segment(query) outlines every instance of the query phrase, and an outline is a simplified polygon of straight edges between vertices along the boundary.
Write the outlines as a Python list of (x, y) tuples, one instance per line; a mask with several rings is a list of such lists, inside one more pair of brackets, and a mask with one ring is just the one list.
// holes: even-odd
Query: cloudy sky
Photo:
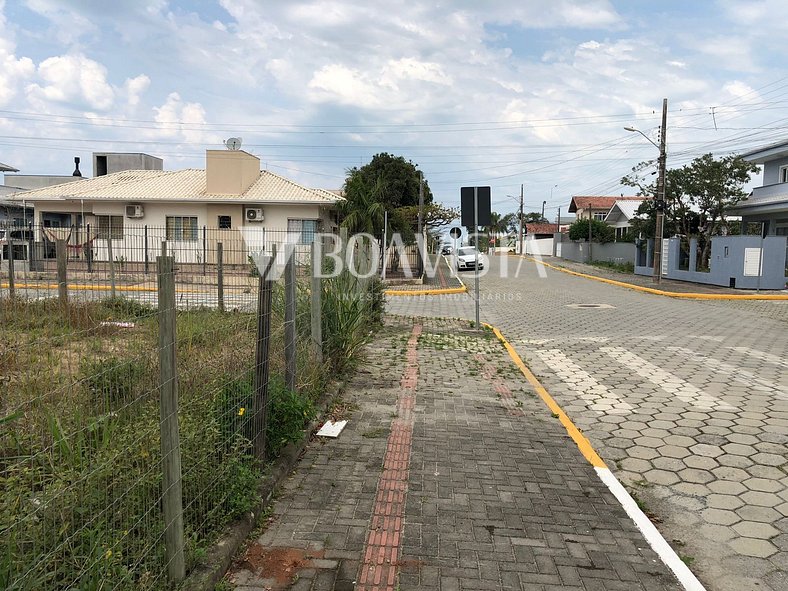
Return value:
[(313, 187), (340, 188), (347, 168), (367, 163), (373, 154), (383, 151), (405, 156), (421, 167), (438, 201), (456, 206), (460, 186), (492, 185), (494, 210), (513, 211), (524, 183), (526, 210), (539, 210), (544, 200), (550, 218), (576, 194), (619, 194), (618, 180), (638, 162), (656, 158), (656, 149), (641, 136), (622, 129), (634, 125), (656, 142), (663, 97), (669, 99), (668, 166), (678, 166), (708, 151), (721, 155), (788, 138), (788, 85), (783, 0), (617, 0), (406, 0), (112, 0), (0, 0), (0, 160), (27, 173), (71, 174), (74, 156), (82, 156), (84, 173), (91, 175), (91, 151), (140, 151), (163, 157), (166, 169), (204, 166), (204, 149), (221, 147), (221, 141), (234, 135), (271, 170)]

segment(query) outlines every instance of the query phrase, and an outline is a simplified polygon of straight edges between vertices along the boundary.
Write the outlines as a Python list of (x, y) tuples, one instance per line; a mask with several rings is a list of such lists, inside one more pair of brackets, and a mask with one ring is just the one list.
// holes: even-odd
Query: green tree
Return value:
[[(602, 243), (612, 242), (615, 237), (615, 230), (610, 226), (600, 220), (591, 220), (591, 233), (592, 241)], [(570, 240), (588, 240), (589, 232), (589, 219), (579, 219), (570, 225), (569, 230), (569, 236)]]
[[(415, 164), (401, 156), (396, 156), (386, 153), (375, 154), (367, 165), (348, 169), (344, 187), (345, 202), (340, 209), (340, 223), (351, 231), (364, 231), (379, 235), (383, 229), (385, 211), (389, 211), (389, 225), (391, 230), (402, 234), (405, 240), (412, 239), (417, 224), (419, 197), (420, 173)], [(436, 221), (447, 217), (447, 208), (429, 208), (434, 200), (427, 182), (424, 182), (425, 223), (429, 224), (429, 215)], [(415, 207), (416, 215), (412, 215)]]
[[(729, 209), (747, 196), (743, 187), (758, 169), (756, 165), (743, 160), (740, 156), (728, 156), (716, 159), (709, 152), (680, 168), (666, 171), (666, 186), (665, 235), (678, 234), (687, 237), (694, 236), (698, 238), (701, 251), (699, 264), (706, 266), (709, 258), (712, 236), (728, 233), (730, 229), (726, 216)], [(653, 196), (656, 190), (655, 181), (646, 185), (643, 171), (650, 163), (641, 163), (622, 179), (622, 184), (639, 188), (640, 195)], [(653, 203), (641, 205), (639, 212), (649, 219), (656, 219)], [(652, 226), (650, 236), (653, 236), (653, 222), (643, 227)]]

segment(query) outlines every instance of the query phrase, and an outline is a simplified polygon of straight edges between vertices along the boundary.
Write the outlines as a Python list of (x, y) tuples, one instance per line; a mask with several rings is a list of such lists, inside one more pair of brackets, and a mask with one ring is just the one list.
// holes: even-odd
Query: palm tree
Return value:
[(370, 187), (361, 175), (350, 175), (345, 184), (345, 200), (339, 208), (342, 219), (341, 225), (347, 228), (350, 233), (364, 232), (375, 235), (379, 234), (383, 228), (385, 216), (385, 206), (383, 202), (385, 200), (386, 186), (380, 176)]

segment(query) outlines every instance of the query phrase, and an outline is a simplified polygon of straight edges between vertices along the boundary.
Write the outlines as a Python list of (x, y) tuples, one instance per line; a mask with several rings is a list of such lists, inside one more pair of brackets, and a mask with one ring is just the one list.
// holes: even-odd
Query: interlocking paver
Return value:
[[(492, 257), (488, 272), (482, 280), (482, 319), (499, 327), (559, 403), (626, 484), (643, 481), (653, 468), (678, 474), (688, 468), (710, 472), (715, 478), (708, 482), (653, 483), (639, 492), (642, 500), (663, 520), (658, 526), (668, 540), (683, 539), (681, 553), (694, 557), (692, 568), (710, 591), (752, 589), (782, 591), (788, 567), (786, 553), (739, 552), (753, 544), (734, 544), (713, 534), (721, 526), (705, 521), (703, 509), (738, 508), (737, 502), (708, 502), (716, 494), (740, 500), (746, 492), (769, 493), (773, 498), (755, 497), (763, 504), (741, 506), (746, 511), (773, 510), (779, 515), (788, 498), (788, 366), (788, 302), (760, 301), (689, 301), (652, 296), (547, 270), (545, 279), (538, 276), (536, 264), (525, 263), (519, 276), (499, 277), (496, 257)], [(446, 315), (447, 304), (436, 301), (389, 301), (391, 310), (423, 316)], [(627, 414), (615, 415), (591, 398), (603, 388), (631, 407)], [(448, 315), (473, 319), (473, 300), (457, 300)], [(579, 303), (607, 303), (612, 309), (575, 309), (566, 306)], [(665, 446), (644, 448), (635, 441), (642, 437), (661, 439)], [(751, 489), (744, 484), (755, 477), (770, 481)], [(770, 523), (780, 532), (788, 531), (788, 519)], [(564, 366), (552, 367), (550, 360), (564, 359)], [(730, 541), (742, 537), (729, 528)], [(567, 374), (566, 367), (576, 368), (583, 373)], [(759, 520), (736, 516), (736, 522)], [(504, 305), (495, 296), (510, 298)], [(672, 435), (690, 438), (676, 441)]]
[[(349, 383), (346, 396), (358, 405), (344, 433), (335, 441), (314, 440), (273, 505), (273, 515), (266, 529), (237, 560), (227, 579), (245, 590), (374, 588), (374, 574), (395, 572), (397, 579), (382, 577), (378, 589), (425, 590), (546, 589), (577, 590), (678, 591), (679, 585), (567, 435), (565, 429), (538, 398), (493, 335), (468, 332), (467, 323), (425, 321), (416, 356), (409, 363), (401, 347), (413, 323), (393, 318), (367, 353), (367, 368)], [(387, 540), (386, 509), (388, 501), (404, 501), (401, 526), (391, 530), (399, 541)], [(389, 464), (398, 426), (411, 424), (410, 456), (395, 453), (396, 464)], [(369, 548), (387, 553), (363, 583), (358, 574), (369, 573)], [(409, 383), (415, 387), (413, 396), (402, 398)], [(407, 380), (408, 367), (418, 367)]]

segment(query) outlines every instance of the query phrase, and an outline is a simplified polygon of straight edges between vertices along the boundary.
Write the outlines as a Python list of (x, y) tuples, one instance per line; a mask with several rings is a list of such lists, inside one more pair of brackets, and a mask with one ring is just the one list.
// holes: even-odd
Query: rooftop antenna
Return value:
[(242, 143), (242, 138), (238, 137), (231, 137), (224, 141), (224, 144), (227, 150), (235, 151), (240, 150)]

